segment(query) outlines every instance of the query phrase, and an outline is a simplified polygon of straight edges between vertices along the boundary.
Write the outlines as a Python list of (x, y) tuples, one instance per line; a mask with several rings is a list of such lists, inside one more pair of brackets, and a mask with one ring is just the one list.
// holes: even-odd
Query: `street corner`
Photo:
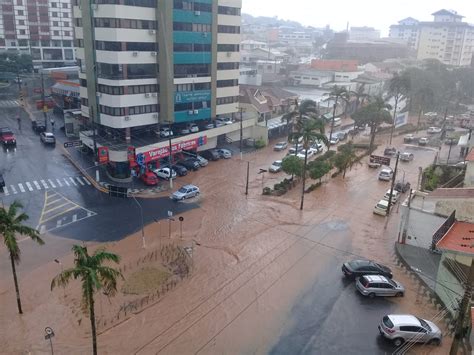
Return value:
[(44, 205), (42, 209), (37, 228), (41, 234), (59, 229), (97, 215), (97, 213), (86, 208), (72, 201), (56, 191), (45, 191)]

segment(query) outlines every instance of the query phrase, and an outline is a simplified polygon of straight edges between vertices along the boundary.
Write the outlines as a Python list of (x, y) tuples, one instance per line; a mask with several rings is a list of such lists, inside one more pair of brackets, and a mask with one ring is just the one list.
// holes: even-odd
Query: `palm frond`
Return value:
[(63, 271), (60, 274), (53, 278), (50, 288), (52, 291), (55, 287), (59, 286), (63, 287), (67, 285), (72, 278), (76, 278), (74, 276), (77, 272), (77, 268), (71, 268)]

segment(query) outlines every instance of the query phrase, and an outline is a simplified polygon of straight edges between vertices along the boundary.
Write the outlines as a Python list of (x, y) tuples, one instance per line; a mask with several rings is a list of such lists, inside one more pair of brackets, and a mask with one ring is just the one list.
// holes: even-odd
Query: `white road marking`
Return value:
[(29, 191), (33, 191), (33, 188), (30, 182), (26, 182), (26, 185)]
[(6, 185), (3, 189), (5, 195), (8, 196), (10, 194), (8, 189)]
[(76, 177), (76, 180), (83, 186), (85, 186), (84, 182), (79, 178), (81, 177)]
[(13, 194), (17, 194), (18, 193), (13, 185), (10, 185), (11, 191), (12, 189)]
[(36, 180), (34, 181), (33, 182), (33, 183), (38, 190), (41, 190), (41, 188), (38, 182)]
[(62, 221), (60, 218), (58, 221), (57, 219), (56, 228), (58, 228), (62, 225)]
[(46, 180), (40, 180), (40, 181), (44, 187), (45, 189), (49, 189), (49, 187), (45, 181)]
[(62, 187), (63, 186), (60, 180), (58, 179), (56, 179), (57, 183), (59, 186), (60, 187)]
[(45, 225), (41, 225), (39, 231), (40, 234), (44, 234), (46, 230), (46, 226)]
[(87, 185), (91, 185), (90, 181), (85, 177), (82, 177), (84, 181), (85, 181)]
[(77, 187), (77, 185), (73, 178), (71, 177), (69, 177), (69, 179), (75, 187), (76, 185)]
[(72, 222), (76, 222), (77, 220), (77, 214), (74, 214), (72, 217)]
[(64, 183), (68, 186), (70, 186), (70, 185), (66, 178), (63, 178)]
[(56, 186), (51, 179), (48, 179), (49, 184), (54, 188), (56, 188)]
[(18, 185), (21, 192), (24, 193), (26, 190), (25, 189), (21, 183), (18, 184)]

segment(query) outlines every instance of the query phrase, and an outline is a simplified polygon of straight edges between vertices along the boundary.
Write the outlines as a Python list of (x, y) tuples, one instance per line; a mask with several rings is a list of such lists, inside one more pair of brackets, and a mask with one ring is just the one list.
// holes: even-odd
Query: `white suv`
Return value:
[(385, 181), (389, 181), (392, 179), (393, 175), (393, 170), (389, 167), (385, 167), (379, 172), (378, 179), (381, 180)]
[(387, 339), (392, 340), (395, 346), (399, 347), (405, 342), (416, 342), (427, 343), (435, 345), (441, 345), (442, 335), (441, 331), (435, 324), (430, 321), (422, 319), (412, 315), (385, 315), (378, 327), (380, 334)]

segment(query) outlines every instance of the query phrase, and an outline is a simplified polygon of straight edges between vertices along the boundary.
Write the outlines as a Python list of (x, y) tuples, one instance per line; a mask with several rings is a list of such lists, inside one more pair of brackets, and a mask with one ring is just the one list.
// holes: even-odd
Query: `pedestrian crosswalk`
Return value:
[(86, 177), (82, 176), (71, 176), (67, 177), (47, 179), (41, 179), (19, 183), (15, 184), (7, 185), (3, 188), (3, 192), (5, 196), (14, 195), (41, 190), (45, 190), (56, 189), (63, 187), (67, 187), (76, 186), (78, 187), (91, 185), (91, 183)]
[(0, 100), (0, 108), (13, 108), (21, 106), (19, 100)]

